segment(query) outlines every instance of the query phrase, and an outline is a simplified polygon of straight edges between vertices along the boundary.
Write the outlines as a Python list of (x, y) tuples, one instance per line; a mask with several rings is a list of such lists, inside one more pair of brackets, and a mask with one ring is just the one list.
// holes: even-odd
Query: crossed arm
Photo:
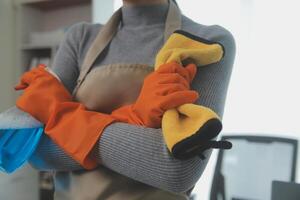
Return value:
[[(140, 127), (123, 123), (115, 123), (107, 127), (95, 147), (94, 154), (100, 164), (105, 166), (112, 170), (128, 177), (155, 187), (165, 190), (178, 193), (187, 191), (194, 185), (200, 177), (209, 159), (211, 151), (205, 153), (206, 159), (202, 160), (197, 157), (184, 161), (175, 159), (170, 155), (166, 147), (162, 136), (161, 129), (156, 129)], [(196, 76), (192, 84), (192, 89), (200, 92), (200, 97), (196, 104), (204, 105), (212, 109), (222, 117), (224, 104), (232, 68), (235, 52), (234, 39), (231, 37), (226, 36), (221, 39), (226, 51), (225, 56), (221, 62), (205, 67), (199, 68)], [(80, 165), (78, 164), (54, 143), (44, 134), (43, 138), (38, 147), (30, 162), (32, 166), (39, 170), (71, 171), (82, 169)], [(66, 58), (62, 59), (56, 58), (56, 65), (70, 67), (76, 63), (70, 63), (71, 58)], [(75, 82), (74, 77), (70, 76), (65, 78), (59, 75), (60, 70), (69, 70), (60, 68), (56, 71), (62, 80), (66, 87), (68, 87), (67, 83), (69, 79)], [(62, 45), (59, 51), (68, 51), (67, 46)], [(71, 69), (69, 74), (73, 74)]]

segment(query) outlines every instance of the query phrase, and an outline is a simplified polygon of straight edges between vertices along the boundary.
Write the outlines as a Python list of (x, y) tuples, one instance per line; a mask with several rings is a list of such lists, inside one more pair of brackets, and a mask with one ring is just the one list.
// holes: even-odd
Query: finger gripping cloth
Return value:
[[(231, 148), (231, 143), (224, 141), (216, 142), (212, 143), (211, 140), (219, 134), (222, 129), (222, 122), (218, 115), (212, 110), (204, 106), (191, 104), (184, 104), (175, 109), (171, 109), (165, 112), (162, 119), (162, 130), (165, 142), (169, 150), (175, 158), (186, 159), (202, 153), (205, 150), (211, 148), (218, 148), (227, 149)], [(173, 33), (159, 52), (156, 58), (155, 69), (156, 71), (163, 63), (176, 62), (183, 65), (186, 62), (191, 62), (200, 67), (219, 62), (224, 56), (224, 49), (221, 44), (203, 39), (182, 30), (178, 30)]]

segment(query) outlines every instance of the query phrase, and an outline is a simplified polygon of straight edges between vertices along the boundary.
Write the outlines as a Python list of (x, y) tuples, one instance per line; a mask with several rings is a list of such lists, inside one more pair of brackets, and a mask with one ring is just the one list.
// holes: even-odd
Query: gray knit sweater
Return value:
[[(146, 128), (122, 123), (115, 123), (107, 127), (96, 146), (95, 155), (100, 163), (112, 170), (133, 179), (161, 189), (177, 193), (186, 191), (192, 187), (200, 177), (208, 161), (210, 151), (206, 152), (207, 159), (203, 160), (197, 157), (183, 161), (175, 159), (169, 154), (162, 137), (161, 129)], [(100, 55), (96, 61), (95, 66), (114, 63), (136, 63), (153, 64), (156, 54), (163, 44), (164, 24), (168, 8), (167, 4), (151, 6), (126, 7), (122, 8), (122, 23), (117, 34), (103, 54)], [(197, 103), (209, 107), (222, 117), (228, 85), (235, 55), (235, 43), (232, 34), (222, 27), (216, 25), (208, 26), (198, 24), (183, 15), (182, 24), (182, 29), (205, 39), (221, 43), (225, 48), (225, 56), (219, 63), (199, 68), (195, 79), (192, 84), (192, 88), (200, 93)], [(70, 92), (73, 90), (86, 52), (102, 26), (98, 24), (79, 23), (70, 28), (59, 49), (52, 68)], [(68, 156), (45, 135), (42, 140), (34, 156), (42, 158), (45, 162), (31, 163), (34, 167), (43, 170), (68, 171), (82, 169), (79, 165)], [(65, 179), (68, 172), (59, 172), (57, 178), (58, 182), (61, 175)]]

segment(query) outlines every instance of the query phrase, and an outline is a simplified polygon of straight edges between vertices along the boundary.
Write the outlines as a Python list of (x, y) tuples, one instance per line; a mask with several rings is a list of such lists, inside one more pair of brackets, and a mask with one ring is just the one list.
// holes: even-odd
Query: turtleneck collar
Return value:
[(167, 16), (169, 4), (157, 4), (156, 5), (152, 5), (134, 6), (123, 6), (122, 9), (122, 20), (123, 26), (142, 26), (158, 24), (164, 24)]

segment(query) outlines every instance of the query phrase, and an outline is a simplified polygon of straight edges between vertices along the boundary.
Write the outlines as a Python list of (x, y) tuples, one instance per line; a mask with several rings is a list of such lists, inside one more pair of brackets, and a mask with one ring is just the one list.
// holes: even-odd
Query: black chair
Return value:
[(220, 150), (218, 156), (217, 163), (213, 180), (210, 197), (211, 200), (271, 200), (271, 195), (272, 181), (277, 180), (291, 182), (295, 181), (297, 150), (297, 140), (284, 138), (275, 137), (240, 135), (228, 136), (222, 136), (222, 139), (233, 143), (233, 149), (224, 151)]
[(272, 200), (299, 200), (300, 198), (300, 184), (295, 183), (291, 182), (273, 181), (272, 184)]

